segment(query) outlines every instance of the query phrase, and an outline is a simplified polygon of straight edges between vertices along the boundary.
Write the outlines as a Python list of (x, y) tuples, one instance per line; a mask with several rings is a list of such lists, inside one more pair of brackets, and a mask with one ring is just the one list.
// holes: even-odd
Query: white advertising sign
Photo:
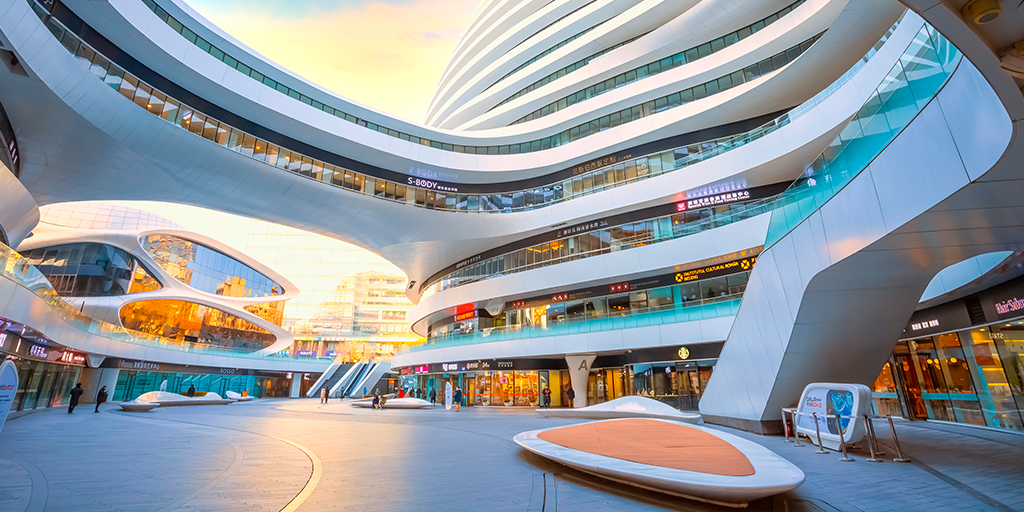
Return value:
[[(849, 445), (862, 439), (865, 434), (863, 416), (871, 413), (871, 390), (862, 384), (813, 383), (804, 388), (797, 409), (799, 415), (796, 424), (796, 431), (809, 437), (813, 443), (817, 444), (819, 429), (822, 443), (825, 447), (834, 450), (840, 450), (840, 431)], [(813, 413), (817, 413), (817, 430)]]
[(0, 429), (1, 431), (13, 405), (18, 386), (18, 377), (17, 370), (13, 362), (6, 360), (0, 366)]
[(453, 403), (453, 390), (452, 386), (450, 382), (446, 382), (445, 391), (445, 410), (451, 410)]

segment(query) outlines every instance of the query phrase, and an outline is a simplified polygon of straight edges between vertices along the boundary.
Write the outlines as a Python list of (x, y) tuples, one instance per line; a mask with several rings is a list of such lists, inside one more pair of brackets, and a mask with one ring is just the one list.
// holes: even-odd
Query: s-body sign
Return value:
[(434, 189), (453, 192), (457, 192), (458, 188), (443, 186), (434, 181), (410, 177), (407, 180), (407, 184), (410, 185), (422, 188), (430, 189)]

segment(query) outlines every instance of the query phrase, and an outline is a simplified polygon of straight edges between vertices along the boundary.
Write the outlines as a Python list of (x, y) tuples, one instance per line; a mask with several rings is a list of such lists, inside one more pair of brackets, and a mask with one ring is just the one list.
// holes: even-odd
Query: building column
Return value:
[(303, 373), (299, 372), (292, 373), (291, 386), (289, 396), (291, 398), (300, 398), (301, 383), (303, 378)]
[(596, 354), (574, 354), (565, 356), (567, 363), (571, 386), (574, 391), (576, 396), (573, 402), (573, 408), (579, 408), (587, 406), (587, 387), (589, 372), (593, 363), (596, 358)]
[(91, 404), (95, 403), (98, 391), (103, 386), (107, 386), (108, 400), (112, 402), (119, 372), (118, 368), (84, 368), (79, 378), (83, 388), (83, 392), (81, 403), (86, 404)]

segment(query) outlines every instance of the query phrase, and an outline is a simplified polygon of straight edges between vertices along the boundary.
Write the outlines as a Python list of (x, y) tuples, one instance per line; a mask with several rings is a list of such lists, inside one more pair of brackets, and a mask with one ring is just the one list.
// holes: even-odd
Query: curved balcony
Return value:
[[(260, 367), (281, 366), (303, 368), (308, 371), (329, 363), (331, 358), (296, 358), (270, 354), (260, 351), (246, 351), (227, 349), (202, 343), (183, 342), (127, 329), (89, 317), (70, 305), (59, 295), (45, 276), (23, 256), (5, 245), (0, 245), (0, 264), (3, 280), (31, 294), (23, 297), (39, 299), (49, 309), (42, 314), (31, 304), (15, 307), (13, 302), (5, 315), (24, 313), (27, 318), (9, 318), (40, 330), (46, 336), (58, 340), (68, 347), (104, 355), (126, 355), (123, 348), (127, 348), (130, 356), (134, 358), (228, 366), (256, 366)], [(62, 332), (58, 333), (34, 324), (53, 314), (63, 325), (49, 324)], [(261, 361), (266, 364), (257, 365), (252, 364)], [(12, 290), (12, 298), (18, 291)]]

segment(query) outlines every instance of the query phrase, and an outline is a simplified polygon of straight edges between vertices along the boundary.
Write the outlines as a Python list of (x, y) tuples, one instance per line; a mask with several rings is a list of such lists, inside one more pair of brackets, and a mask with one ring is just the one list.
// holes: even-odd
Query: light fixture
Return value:
[(1002, 10), (997, 0), (971, 0), (963, 7), (961, 12), (965, 16), (970, 18), (974, 23), (979, 25), (988, 23), (995, 20), (1002, 14)]

